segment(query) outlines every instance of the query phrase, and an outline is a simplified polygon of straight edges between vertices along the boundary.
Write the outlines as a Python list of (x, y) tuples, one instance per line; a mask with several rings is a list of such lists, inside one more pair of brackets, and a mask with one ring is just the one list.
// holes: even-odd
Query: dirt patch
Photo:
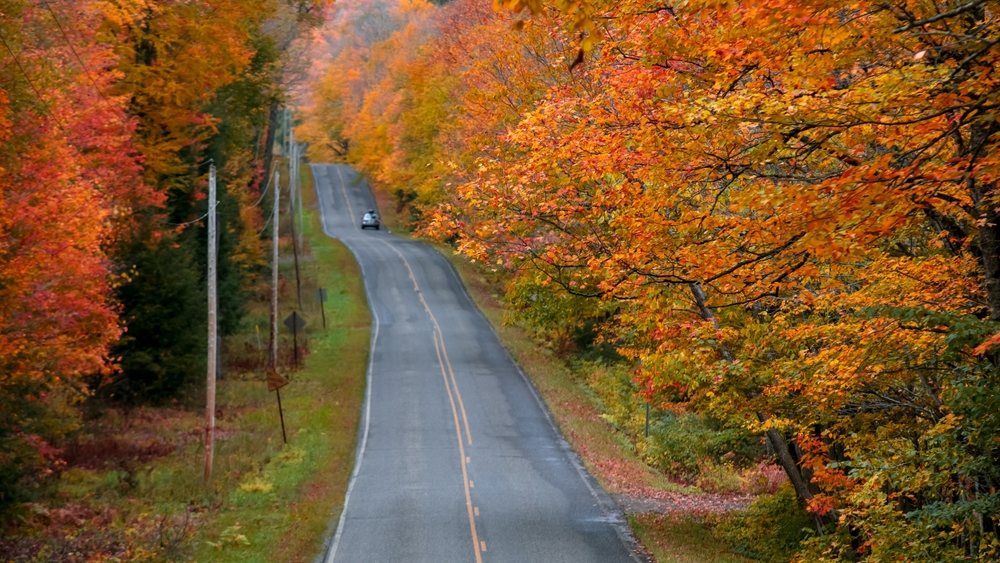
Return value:
[(63, 449), (62, 458), (67, 467), (74, 467), (95, 470), (121, 466), (126, 463), (137, 463), (144, 464), (155, 459), (171, 454), (178, 449), (176, 445), (159, 438), (149, 438), (140, 442), (124, 440), (116, 437), (104, 437), (84, 442), (71, 443)]

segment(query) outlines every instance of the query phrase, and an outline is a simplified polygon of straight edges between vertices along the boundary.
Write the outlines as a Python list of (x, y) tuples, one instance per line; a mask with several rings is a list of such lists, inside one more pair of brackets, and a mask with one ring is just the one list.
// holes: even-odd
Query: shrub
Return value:
[(761, 496), (744, 511), (738, 513), (721, 523), (715, 530), (716, 535), (731, 545), (734, 552), (759, 560), (776, 563), (787, 562), (796, 552), (802, 541), (814, 534), (814, 524), (811, 516), (799, 502), (792, 487), (786, 483), (773, 495)]
[(711, 417), (654, 408), (649, 412), (649, 435), (646, 437), (646, 404), (631, 370), (624, 363), (600, 363), (580, 362), (575, 369), (587, 373), (588, 385), (598, 402), (604, 418), (624, 434), (647, 464), (675, 478), (693, 482), (702, 481), (710, 490), (725, 491), (743, 491), (749, 488), (741, 483), (740, 470), (753, 466), (765, 454), (760, 440), (741, 426), (731, 426)]

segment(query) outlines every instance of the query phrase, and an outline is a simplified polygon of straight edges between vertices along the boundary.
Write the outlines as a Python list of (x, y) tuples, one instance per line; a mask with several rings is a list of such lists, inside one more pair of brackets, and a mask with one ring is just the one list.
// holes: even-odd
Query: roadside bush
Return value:
[(728, 426), (719, 420), (701, 415), (654, 408), (650, 409), (648, 438), (645, 433), (646, 415), (646, 404), (631, 370), (623, 363), (602, 364), (581, 362), (577, 370), (588, 374), (588, 385), (598, 401), (603, 418), (625, 434), (646, 463), (674, 478), (700, 483), (709, 490), (723, 492), (746, 491), (740, 472), (757, 464), (765, 453), (760, 439), (740, 426)]
[(688, 413), (675, 413), (668, 411), (658, 411), (651, 424), (647, 447), (647, 456), (652, 464), (669, 474), (691, 478), (699, 474), (710, 465), (746, 466), (764, 453), (757, 439), (742, 428), (724, 428), (719, 421), (706, 417)]
[(814, 535), (813, 519), (799, 502), (792, 487), (786, 483), (773, 495), (761, 496), (745, 510), (734, 515), (721, 523), (715, 530), (716, 535), (731, 545), (734, 552), (751, 558), (773, 563), (785, 563), (796, 553), (802, 541)]
[(79, 395), (78, 390), (70, 386), (56, 387), (45, 381), (17, 381), (13, 384), (0, 385), (0, 468), (0, 523), (17, 515), (10, 512), (20, 503), (32, 500), (48, 483), (49, 479), (60, 466), (60, 450), (55, 446), (79, 426), (79, 418), (73, 404)]

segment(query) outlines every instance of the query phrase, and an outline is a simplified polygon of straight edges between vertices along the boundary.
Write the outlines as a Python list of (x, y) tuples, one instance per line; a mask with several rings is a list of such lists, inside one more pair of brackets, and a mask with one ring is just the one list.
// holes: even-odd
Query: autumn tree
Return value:
[(997, 450), (988, 440), (998, 422), (992, 413), (995, 364), (990, 352), (996, 327), (993, 296), (994, 105), (995, 21), (986, 3), (952, 6), (774, 2), (755, 5), (687, 4), (676, 9), (642, 3), (588, 4), (593, 33), (605, 39), (575, 70), (603, 88), (596, 92), (568, 80), (523, 117), (517, 128), (501, 138), (510, 145), (480, 161), (477, 176), (462, 187), (444, 229), (467, 222), (461, 234), (465, 252), (519, 271), (536, 272), (568, 294), (620, 303), (619, 312), (606, 331), (628, 355), (643, 360), (643, 375), (657, 386), (684, 385), (690, 403), (708, 411), (743, 414), (774, 443), (790, 479), (827, 533), (831, 522), (839, 533), (807, 559), (860, 553), (874, 561), (905, 553), (917, 560), (993, 556)]
[[(427, 47), (403, 49), (399, 31), (334, 56), (316, 105), (334, 115), (306, 121), (317, 141), (326, 133), (348, 141), (348, 159), (385, 184), (422, 192), (423, 203), (444, 202), (423, 221), (424, 232), (456, 242), (463, 253), (509, 273), (506, 292), (524, 317), (563, 333), (597, 322), (603, 339), (639, 366), (637, 380), (653, 402), (682, 401), (685, 407), (740, 423), (767, 438), (822, 535), (805, 548), (803, 560), (908, 558), (916, 561), (995, 557), (998, 467), (996, 394), (1000, 258), (996, 211), (997, 5), (993, 2), (696, 2), (673, 6), (647, 2), (531, 2), (496, 2), (525, 12), (492, 16), (478, 3), (455, 2), (434, 13), (439, 32), (409, 43)], [(444, 127), (432, 131), (418, 106), (427, 94), (428, 75), (452, 78), (435, 112)]]
[(297, 33), (317, 22), (327, 2), (319, 0), (210, 0), (150, 2), (135, 0), (40, 3), (0, 0), (0, 57), (4, 70), (0, 83), (0, 361), (0, 517), (15, 503), (28, 497), (59, 464), (59, 444), (75, 426), (78, 403), (96, 391), (136, 401), (155, 401), (177, 396), (204, 363), (205, 180), (209, 158), (217, 164), (220, 178), (222, 329), (232, 331), (240, 321), (244, 295), (263, 254), (258, 232), (263, 220), (257, 208), (264, 172), (265, 139), (274, 139), (268, 110), (285, 97), (282, 81), (281, 21), (291, 21)]
[(0, 4), (0, 57), (6, 70), (0, 78), (0, 273), (0, 411), (0, 513), (29, 494), (51, 468), (58, 452), (53, 445), (75, 424), (72, 406), (80, 399), (86, 376), (108, 374), (113, 366), (108, 350), (120, 333), (116, 308), (111, 298), (112, 286), (119, 283), (105, 249), (132, 225), (125, 211), (133, 206), (157, 204), (158, 196), (144, 186), (133, 132), (137, 124), (124, 113), (127, 100), (106, 93), (119, 76), (108, 67), (115, 54), (92, 38), (101, 16), (92, 3), (80, 3), (70, 14), (67, 6), (38, 5), (7, 1)]

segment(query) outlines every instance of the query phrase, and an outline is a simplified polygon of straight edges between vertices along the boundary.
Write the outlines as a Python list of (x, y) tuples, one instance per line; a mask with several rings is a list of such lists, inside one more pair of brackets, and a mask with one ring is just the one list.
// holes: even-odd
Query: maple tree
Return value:
[[(804, 547), (802, 559), (992, 559), (997, 550), (998, 470), (996, 382), (1000, 322), (1000, 223), (997, 219), (997, 3), (773, 1), (737, 3), (704, 0), (672, 6), (653, 2), (497, 2), (526, 12), (490, 17), (480, 3), (456, 2), (435, 13), (441, 23), (418, 57), (397, 68), (376, 58), (341, 55), (337, 72), (359, 88), (330, 106), (335, 132), (313, 124), (315, 135), (336, 135), (359, 152), (347, 156), (379, 181), (424, 186), (416, 203), (424, 232), (456, 242), (463, 253), (509, 272), (507, 294), (526, 319), (562, 332), (596, 322), (604, 339), (641, 366), (636, 377), (649, 398), (740, 422), (769, 439), (800, 498), (814, 514), (822, 535)], [(452, 79), (443, 128), (429, 134), (402, 118), (416, 106), (406, 91), (421, 92), (428, 69)], [(413, 164), (430, 162), (435, 175), (416, 176)], [(420, 136), (419, 147), (402, 141)]]
[[(108, 349), (120, 333), (116, 309), (109, 295), (115, 280), (105, 248), (130, 221), (120, 211), (134, 204), (156, 204), (156, 195), (144, 187), (133, 137), (135, 122), (123, 115), (125, 99), (100, 95), (118, 76), (104, 64), (114, 57), (107, 47), (89, 40), (99, 15), (90, 5), (81, 7), (70, 21), (63, 8), (28, 7), (19, 2), (4, 2), (0, 59), (6, 69), (0, 81), (0, 268), (0, 408), (4, 413), (0, 428), (0, 510), (21, 499), (31, 488), (23, 481), (38, 465), (47, 466), (58, 453), (48, 442), (73, 427), (56, 413), (71, 404), (83, 386), (83, 377), (109, 370)], [(77, 38), (76, 45), (63, 39), (59, 25), (67, 38)]]

